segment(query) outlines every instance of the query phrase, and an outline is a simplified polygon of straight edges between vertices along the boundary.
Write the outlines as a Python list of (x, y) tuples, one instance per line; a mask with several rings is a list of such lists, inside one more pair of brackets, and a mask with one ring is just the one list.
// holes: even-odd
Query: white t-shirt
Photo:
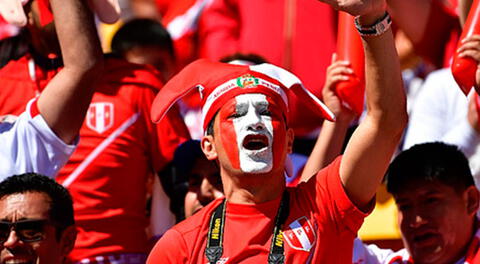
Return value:
[(67, 161), (75, 149), (76, 144), (72, 145), (67, 145), (59, 138), (53, 132), (39, 113), (36, 106), (36, 98), (28, 103), (26, 111), (21, 114), (14, 122), (5, 121), (0, 123), (0, 181), (10, 176), (29, 172), (33, 172), (52, 177), (56, 176), (57, 172)]
[(416, 98), (410, 114), (409, 121), (404, 140), (403, 149), (407, 149), (416, 144), (439, 141), (455, 145), (459, 147), (469, 160), (471, 168), (478, 186), (480, 178), (480, 152), (478, 147), (480, 142), (480, 136), (470, 125), (467, 118), (468, 104), (468, 98), (462, 92), (456, 83), (451, 73), (450, 69), (443, 69), (431, 73), (427, 78)]
[(396, 252), (390, 249), (382, 249), (373, 244), (369, 245), (364, 244), (360, 239), (356, 238), (354, 241), (352, 264), (379, 264), (402, 263), (407, 263), (410, 257), (406, 248)]

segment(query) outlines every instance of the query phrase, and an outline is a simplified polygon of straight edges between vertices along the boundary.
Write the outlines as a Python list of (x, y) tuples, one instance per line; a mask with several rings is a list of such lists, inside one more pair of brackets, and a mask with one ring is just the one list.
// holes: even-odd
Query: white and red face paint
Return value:
[(246, 173), (266, 173), (271, 171), (274, 166), (278, 166), (284, 151), (286, 132), (284, 119), (280, 109), (271, 98), (257, 92), (256, 94), (243, 94), (229, 100), (221, 109), (219, 114), (222, 144), (233, 168), (238, 169)]

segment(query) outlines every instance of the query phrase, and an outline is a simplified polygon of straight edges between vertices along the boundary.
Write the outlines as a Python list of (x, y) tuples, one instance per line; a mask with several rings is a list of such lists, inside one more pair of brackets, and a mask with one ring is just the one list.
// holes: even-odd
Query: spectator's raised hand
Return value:
[[(458, 50), (459, 57), (468, 57), (474, 59), (479, 65), (480, 61), (480, 35), (473, 35), (471, 36), (466, 38), (462, 40), (462, 43)], [(478, 65), (477, 67), (475, 81), (475, 89), (477, 92), (480, 91), (480, 68)]]
[[(25, 12), (23, 8), (30, 0), (0, 0), (0, 14), (6, 21), (8, 23), (21, 27), (25, 26), (27, 24), (27, 20)], [(102, 22), (111, 24), (116, 22), (119, 18), (120, 14), (120, 8), (118, 0), (89, 0), (89, 5), (92, 10), (97, 14), (99, 18)]]
[(337, 55), (334, 53), (332, 56), (332, 62), (327, 69), (326, 76), (326, 81), (324, 87), (322, 91), (323, 101), (331, 111), (335, 114), (337, 121), (341, 121), (345, 119), (349, 122), (353, 119), (354, 115), (353, 112), (343, 106), (341, 100), (336, 93), (335, 87), (338, 82), (345, 81), (349, 80), (349, 75), (353, 74), (353, 70), (352, 70), (348, 61), (343, 61), (337, 60)]
[(335, 88), (337, 83), (343, 81), (347, 81), (353, 72), (348, 61), (343, 61), (337, 60), (337, 56), (335, 52), (332, 56), (332, 61), (326, 72), (326, 79), (324, 87), (322, 91), (323, 101), (334, 114), (336, 118), (335, 122), (325, 121), (312, 151), (302, 172), (301, 179), (302, 182), (307, 181), (320, 170), (332, 162), (337, 156), (341, 154), (342, 148), (349, 125), (355, 116), (353, 112), (342, 105), (341, 99), (336, 93)]
[(28, 1), (29, 0), (1, 0), (0, 3), (0, 15), (9, 23), (21, 27), (26, 25), (27, 21), (27, 20), (23, 7)]
[(384, 12), (386, 8), (386, 0), (318, 0), (325, 3), (330, 5), (337, 10), (343, 11), (349, 13), (354, 16), (371, 14), (380, 13)]

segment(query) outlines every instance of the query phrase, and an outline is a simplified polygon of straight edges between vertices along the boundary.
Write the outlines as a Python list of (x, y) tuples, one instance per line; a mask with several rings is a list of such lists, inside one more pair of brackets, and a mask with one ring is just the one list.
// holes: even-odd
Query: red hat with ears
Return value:
[(301, 101), (312, 111), (317, 111), (326, 119), (332, 121), (335, 119), (334, 115), (323, 103), (304, 87), (299, 79), (291, 73), (279, 67), (270, 64), (250, 65), (235, 65), (205, 60), (205, 58), (194, 62), (185, 67), (182, 71), (172, 78), (160, 91), (157, 95), (153, 103), (151, 111), (152, 121), (159, 122), (171, 106), (193, 89), (197, 89), (202, 102), (202, 117), (204, 131), (215, 114), (228, 100), (241, 94), (256, 93), (264, 94), (270, 97), (282, 107), (286, 117), (288, 112), (288, 103), (290, 96), (295, 96)]

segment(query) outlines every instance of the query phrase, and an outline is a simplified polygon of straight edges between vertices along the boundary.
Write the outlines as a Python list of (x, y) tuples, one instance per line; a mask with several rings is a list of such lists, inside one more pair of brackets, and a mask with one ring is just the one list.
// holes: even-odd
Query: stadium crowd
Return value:
[[(480, 95), (480, 0), (0, 0), (0, 263), (74, 264), (245, 263), (461, 264), (480, 264)], [(396, 207), (373, 228), (364, 224), (382, 205), (382, 187)], [(385, 235), (370, 239), (358, 235), (361, 228), (374, 232), (388, 226), (391, 216), (398, 234), (394, 239)]]

